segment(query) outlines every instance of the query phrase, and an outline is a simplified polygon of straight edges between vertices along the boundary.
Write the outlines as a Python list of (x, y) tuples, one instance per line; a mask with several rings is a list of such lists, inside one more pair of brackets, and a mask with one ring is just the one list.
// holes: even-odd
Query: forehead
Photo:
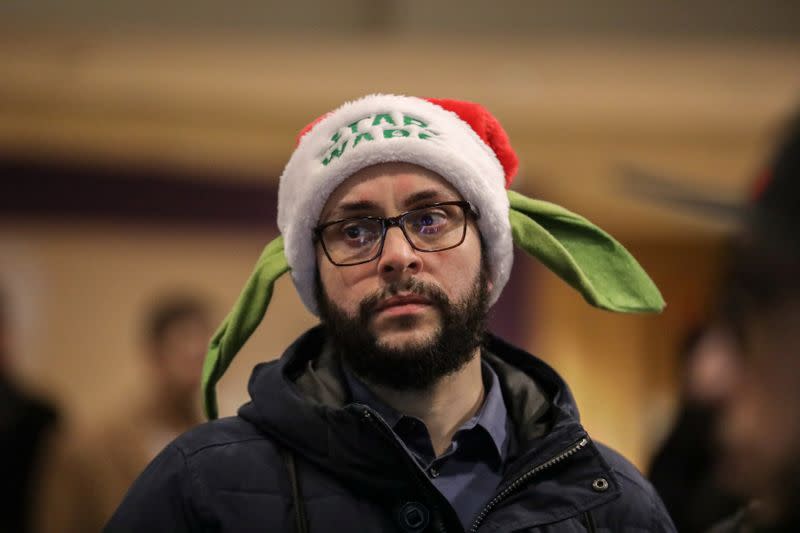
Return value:
[(385, 206), (391, 204), (401, 207), (409, 207), (402, 204), (424, 192), (430, 202), (461, 200), (461, 196), (455, 188), (437, 173), (413, 164), (401, 163), (385, 163), (368, 167), (357, 172), (341, 183), (330, 196), (322, 211), (320, 219), (322, 220), (342, 206), (361, 202)]

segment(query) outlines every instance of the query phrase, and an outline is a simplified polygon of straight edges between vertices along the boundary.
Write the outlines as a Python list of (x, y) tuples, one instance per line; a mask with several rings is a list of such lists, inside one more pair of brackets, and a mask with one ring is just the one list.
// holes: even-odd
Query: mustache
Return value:
[(399, 293), (405, 293), (426, 298), (432, 305), (442, 309), (450, 305), (450, 300), (441, 288), (433, 284), (422, 281), (416, 278), (411, 278), (406, 280), (393, 282), (389, 284), (382, 289), (364, 298), (359, 305), (359, 315), (363, 318), (369, 317), (375, 312), (380, 302)]

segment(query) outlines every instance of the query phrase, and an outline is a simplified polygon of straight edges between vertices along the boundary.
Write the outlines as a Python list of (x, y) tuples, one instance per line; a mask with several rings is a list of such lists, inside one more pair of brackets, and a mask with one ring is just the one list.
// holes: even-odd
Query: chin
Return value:
[(440, 330), (436, 325), (430, 324), (416, 324), (412, 327), (404, 328), (393, 328), (387, 331), (377, 332), (376, 336), (378, 345), (383, 349), (400, 352), (412, 349), (417, 349), (435, 343)]

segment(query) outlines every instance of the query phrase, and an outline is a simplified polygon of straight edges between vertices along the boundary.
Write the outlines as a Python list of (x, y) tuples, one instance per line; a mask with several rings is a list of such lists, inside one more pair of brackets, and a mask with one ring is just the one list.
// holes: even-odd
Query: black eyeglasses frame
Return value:
[[(392, 226), (400, 229), (405, 239), (414, 250), (425, 253), (439, 252), (459, 247), (464, 241), (466, 236), (467, 222), (467, 216), (471, 216), (476, 220), (480, 218), (480, 212), (468, 201), (461, 200), (459, 201), (448, 201), (435, 203), (406, 211), (394, 217), (367, 216), (349, 217), (326, 222), (317, 226), (313, 229), (314, 237), (314, 242), (319, 242), (326, 256), (331, 263), (337, 266), (354, 266), (371, 262), (381, 256), (384, 246), (387, 232)], [(461, 237), (457, 244), (436, 250), (426, 250), (418, 248), (408, 236), (404, 227), (403, 221), (407, 215), (422, 210), (429, 209), (447, 205), (455, 205), (461, 207), (465, 215), (465, 219)], [(352, 220), (372, 220), (381, 222), (382, 228), (380, 245), (374, 256), (368, 259), (354, 263), (337, 263), (332, 258), (321, 235), (324, 229), (330, 226)]]

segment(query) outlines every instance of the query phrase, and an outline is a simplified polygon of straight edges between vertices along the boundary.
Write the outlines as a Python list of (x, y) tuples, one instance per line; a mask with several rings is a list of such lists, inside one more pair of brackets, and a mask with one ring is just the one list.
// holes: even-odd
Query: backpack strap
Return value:
[(279, 451), (286, 465), (290, 482), (293, 507), (295, 512), (294, 520), (295, 526), (295, 533), (308, 533), (308, 525), (304, 502), (297, 473), (296, 463), (294, 453), (290, 450), (282, 446), (278, 446)]
[(591, 511), (586, 511), (583, 516), (584, 521), (586, 529), (587, 529), (587, 533), (596, 533), (597, 529)]

